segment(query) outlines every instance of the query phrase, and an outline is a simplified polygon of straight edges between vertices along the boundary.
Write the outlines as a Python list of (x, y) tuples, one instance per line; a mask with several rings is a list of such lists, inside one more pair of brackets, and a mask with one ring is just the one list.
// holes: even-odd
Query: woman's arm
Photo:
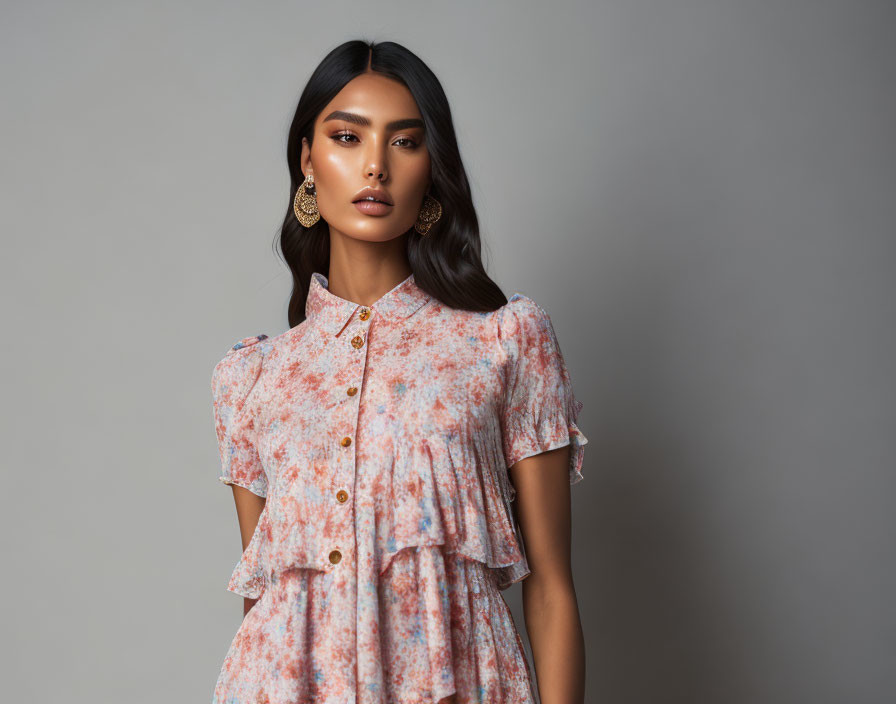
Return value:
[(531, 574), (522, 581), (525, 623), (532, 650), (541, 704), (584, 704), (585, 668), (584, 637), (579, 615), (570, 562), (571, 524), (569, 466), (569, 445), (521, 459), (509, 469), (516, 492), (514, 511), (522, 532)]
[[(243, 551), (245, 551), (255, 531), (262, 511), (266, 503), (266, 499), (257, 495), (245, 488), (235, 484), (231, 484), (239, 523)], [(258, 600), (244, 597), (244, 617)]]

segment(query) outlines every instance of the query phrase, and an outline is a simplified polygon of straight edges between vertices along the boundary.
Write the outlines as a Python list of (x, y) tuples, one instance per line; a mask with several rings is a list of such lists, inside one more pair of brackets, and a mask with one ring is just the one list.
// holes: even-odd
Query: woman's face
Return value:
[[(315, 123), (312, 148), (303, 137), (301, 164), (304, 174), (313, 173), (319, 213), (333, 232), (368, 241), (386, 241), (401, 235), (413, 226), (430, 183), (430, 158), (425, 144), (422, 117), (410, 92), (403, 84), (380, 74), (361, 74), (348, 83), (321, 112)], [(379, 195), (391, 201), (391, 206), (357, 205), (353, 202), (365, 187), (376, 189)]]

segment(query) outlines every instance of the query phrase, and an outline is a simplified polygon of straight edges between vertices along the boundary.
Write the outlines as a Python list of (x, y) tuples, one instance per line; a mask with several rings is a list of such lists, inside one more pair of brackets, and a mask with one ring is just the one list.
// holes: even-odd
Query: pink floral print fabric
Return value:
[(412, 274), (368, 308), (331, 294), (325, 275), (313, 273), (306, 303), (306, 320), (276, 337), (261, 335), (240, 340), (213, 368), (212, 389), (223, 484), (237, 484), (266, 499), (256, 530), (231, 575), (228, 590), (258, 600), (242, 622), (228, 650), (214, 690), (213, 704), (299, 703), (350, 704), (534, 704), (537, 700), (522, 642), (501, 591), (530, 574), (521, 534), (511, 509), (515, 493), (507, 471), (518, 459), (570, 445), (569, 483), (579, 482), (586, 439), (575, 423), (582, 405), (576, 399), (549, 315), (529, 297), (517, 292), (497, 311), (475, 312), (450, 308), (420, 289)]

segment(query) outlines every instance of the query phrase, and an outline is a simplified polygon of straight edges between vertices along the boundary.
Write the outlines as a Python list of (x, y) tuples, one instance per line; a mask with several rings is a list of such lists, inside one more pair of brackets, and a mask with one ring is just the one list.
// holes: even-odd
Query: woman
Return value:
[(245, 616), (227, 654), (214, 691), (214, 703), (442, 704), (476, 702), (519, 704), (538, 701), (522, 642), (500, 591), (520, 579), (541, 704), (582, 703), (584, 672), (583, 640), (569, 562), (569, 486), (580, 479), (585, 438), (575, 424), (579, 409), (549, 316), (531, 298), (517, 292), (507, 300), (481, 264), (478, 225), (446, 98), (436, 76), (413, 54), (398, 44), (351, 41), (333, 50), (314, 72), (300, 99), (289, 133), (287, 156), (293, 185), (279, 244), (295, 279), (286, 333), (243, 338), (215, 365), (212, 382), (216, 427), (222, 459), (221, 481), (232, 487), (245, 549), (227, 588), (245, 597)]

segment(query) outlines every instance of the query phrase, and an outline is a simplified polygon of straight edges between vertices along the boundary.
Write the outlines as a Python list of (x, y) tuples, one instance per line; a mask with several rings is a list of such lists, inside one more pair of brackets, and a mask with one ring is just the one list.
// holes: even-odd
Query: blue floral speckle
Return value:
[(249, 338), (254, 341), (251, 343), (247, 343), (246, 341), (241, 341), (233, 345), (232, 349), (237, 350), (242, 348), (248, 346), (248, 344), (252, 344), (256, 341), (260, 341), (268, 338), (268, 334), (259, 334), (253, 338)]

